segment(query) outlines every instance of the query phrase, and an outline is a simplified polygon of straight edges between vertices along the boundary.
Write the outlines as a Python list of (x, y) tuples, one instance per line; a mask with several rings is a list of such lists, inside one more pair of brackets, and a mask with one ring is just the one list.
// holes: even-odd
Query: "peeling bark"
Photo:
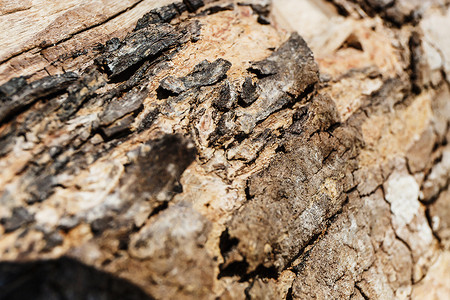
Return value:
[[(57, 11), (54, 21), (32, 41), (4, 49), (0, 57), (0, 257), (0, 299), (82, 299), (423, 299), (427, 293), (443, 299), (449, 294), (450, 196), (450, 150), (449, 146), (450, 102), (450, 46), (444, 36), (450, 21), (449, 3), (442, 0), (417, 1), (337, 0), (330, 1), (290, 0), (229, 2), (189, 0), (183, 2), (131, 1), (107, 8), (109, 0), (93, 10), (79, 4)], [(38, 9), (31, 3), (9, 1), (0, 11), (0, 19), (13, 20), (21, 14)], [(84, 10), (105, 12), (82, 25), (62, 21), (70, 15)]]

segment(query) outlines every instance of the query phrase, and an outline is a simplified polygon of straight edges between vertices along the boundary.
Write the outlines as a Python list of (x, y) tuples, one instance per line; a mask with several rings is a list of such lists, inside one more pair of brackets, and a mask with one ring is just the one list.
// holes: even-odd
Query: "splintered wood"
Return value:
[(449, 294), (450, 204), (450, 90), (450, 46), (447, 38), (450, 19), (449, 1), (363, 0), (246, 0), (241, 2), (188, 0), (182, 2), (149, 0), (109, 1), (5, 1), (0, 1), (0, 156), (0, 299), (422, 299), (427, 296), (443, 299)]

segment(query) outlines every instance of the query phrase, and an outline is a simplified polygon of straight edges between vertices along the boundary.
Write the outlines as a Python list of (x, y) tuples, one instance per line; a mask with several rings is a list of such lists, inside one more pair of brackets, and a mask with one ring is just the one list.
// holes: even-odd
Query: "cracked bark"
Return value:
[[(14, 45), (5, 33), (0, 38), (5, 46), (0, 53), (0, 299), (118, 299), (422, 299), (426, 297), (445, 299), (450, 293), (450, 149), (447, 142), (450, 137), (450, 48), (445, 30), (450, 24), (449, 2), (441, 0), (418, 1), (336, 0), (330, 1), (290, 0), (229, 2), (189, 0), (183, 1), (130, 1), (86, 4), (56, 2), (38, 26), (19, 36)], [(0, 9), (0, 18), (10, 22), (44, 9), (34, 2), (10, 1)]]

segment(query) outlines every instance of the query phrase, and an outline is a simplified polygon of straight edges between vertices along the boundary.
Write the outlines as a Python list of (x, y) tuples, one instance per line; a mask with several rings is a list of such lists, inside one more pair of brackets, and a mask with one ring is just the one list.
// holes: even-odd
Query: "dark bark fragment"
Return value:
[(115, 99), (110, 102), (100, 117), (100, 125), (108, 125), (127, 114), (137, 111), (141, 106), (148, 92), (146, 88), (141, 89), (139, 88), (135, 88), (126, 94), (123, 98), (119, 99)]
[(187, 90), (198, 87), (203, 86), (211, 85), (225, 78), (227, 71), (231, 68), (231, 63), (223, 59), (219, 58), (211, 63), (205, 60), (195, 66), (193, 71), (189, 74), (187, 76), (178, 78), (171, 76), (165, 78), (160, 82), (160, 87), (166, 90), (174, 93), (179, 94)]
[(242, 88), (241, 99), (243, 103), (244, 106), (247, 106), (253, 103), (258, 97), (259, 96), (257, 92), (257, 86), (253, 84), (252, 79), (251, 77), (247, 77), (244, 82)]
[(29, 193), (29, 198), (25, 201), (30, 204), (37, 202), (43, 201), (49, 197), (56, 182), (54, 178), (54, 174), (50, 174), (42, 173), (44, 174), (37, 175), (35, 181), (30, 184), (27, 188), (27, 192)]
[(232, 4), (228, 4), (226, 5), (218, 5), (209, 7), (201, 11), (199, 14), (201, 16), (207, 15), (211, 15), (222, 11), (232, 10), (234, 9), (234, 5)]
[(184, 35), (173, 26), (168, 24), (150, 24), (149, 26), (134, 32), (127, 36), (118, 49), (112, 51), (104, 54), (96, 60), (97, 64), (100, 66), (112, 77), (116, 76), (146, 59), (153, 57), (173, 46), (179, 45)]
[(366, 0), (366, 1), (372, 8), (377, 9), (383, 9), (387, 7), (388, 6), (392, 5), (395, 1), (396, 0)]
[(274, 86), (283, 80), (285, 87), (281, 90), (293, 95), (300, 95), (310, 85), (318, 82), (318, 67), (314, 59), (313, 54), (303, 39), (297, 33), (293, 33), (290, 38), (266, 59), (252, 64), (252, 69), (257, 70), (262, 75), (273, 75), (276, 77), (268, 77), (260, 79), (259, 86), (270, 85)]
[(106, 84), (106, 80), (103, 74), (95, 69), (92, 68), (82, 75), (79, 80), (68, 89), (68, 97), (61, 107), (57, 113), (58, 117), (62, 120), (66, 120), (79, 110), (79, 109), (84, 103), (88, 99), (95, 95), (95, 91)]
[(132, 193), (135, 198), (148, 199), (156, 207), (158, 202), (170, 201), (176, 192), (180, 177), (183, 172), (192, 162), (195, 158), (195, 148), (191, 141), (178, 135), (168, 135), (158, 140), (150, 142), (135, 151), (131, 156), (136, 156), (135, 160), (126, 169), (126, 175), (123, 179), (123, 184), (129, 184), (128, 193)]
[(107, 52), (111, 52), (116, 50), (121, 46), (121, 42), (119, 38), (112, 38), (112, 39), (107, 41), (103, 50)]
[(203, 6), (204, 4), (203, 0), (183, 0), (183, 2), (186, 6), (189, 12), (194, 12), (199, 8)]
[[(355, 3), (363, 9), (365, 13), (372, 17), (378, 15), (391, 25), (394, 25), (399, 27), (409, 22), (414, 22), (420, 19), (421, 9), (420, 10), (421, 1), (399, 0), (349, 0), (347, 1)], [(345, 1), (335, 0), (333, 1), (336, 5), (341, 8), (343, 7), (341, 2), (345, 3)]]
[(269, 2), (265, 2), (267, 3), (263, 4), (240, 2), (238, 4), (240, 5), (249, 6), (251, 7), (254, 13), (258, 15), (257, 22), (263, 25), (267, 25), (270, 24), (270, 20), (269, 16), (271, 11)]
[(185, 4), (181, 2), (177, 2), (172, 4), (158, 8), (156, 8), (147, 13), (141, 18), (138, 21), (134, 31), (137, 31), (141, 29), (149, 26), (150, 24), (167, 23), (187, 10), (187, 8)]
[(51, 232), (53, 233), (46, 234), (44, 237), (46, 244), (42, 251), (45, 252), (47, 252), (51, 250), (55, 247), (63, 244), (64, 240), (64, 237), (58, 232)]
[(311, 87), (318, 82), (318, 67), (314, 60), (313, 55), (306, 43), (297, 33), (293, 33), (288, 40), (284, 43), (266, 59), (262, 61), (253, 63), (250, 70), (255, 72), (262, 77), (256, 83), (258, 96), (260, 97), (244, 110), (242, 115), (237, 122), (241, 126), (241, 130), (246, 134), (250, 133), (256, 124), (267, 118), (271, 114), (305, 97)]
[(31, 83), (27, 84), (26, 79), (22, 77), (12, 79), (0, 87), (0, 123), (4, 121), (8, 116), (18, 111), (28, 105), (39, 99), (47, 96), (51, 94), (55, 94), (64, 90), (71, 84), (78, 79), (78, 75), (72, 72), (68, 72), (61, 75), (49, 76)]
[(229, 111), (222, 114), (219, 119), (215, 131), (211, 133), (209, 137), (209, 141), (212, 145), (216, 145), (218, 147), (224, 147), (226, 144), (234, 139), (238, 140), (238, 133), (236, 132), (237, 126), (236, 128), (235, 121), (236, 115), (234, 111)]
[(160, 112), (159, 108), (155, 108), (145, 115), (139, 126), (139, 131), (142, 131), (147, 129), (151, 126), (158, 116)]
[(221, 111), (228, 111), (235, 105), (236, 99), (236, 92), (232, 90), (232, 88), (229, 82), (225, 81), (223, 85), (220, 88), (219, 92), (219, 96), (215, 99), (213, 100), (212, 105), (217, 109)]
[(102, 128), (102, 131), (106, 139), (108, 140), (112, 138), (116, 138), (121, 136), (123, 134), (130, 133), (129, 129), (130, 125), (134, 122), (135, 116), (131, 114), (129, 114), (111, 124), (111, 125)]
[(23, 207), (18, 207), (13, 209), (11, 217), (7, 218), (1, 220), (1, 224), (3, 225), (5, 232), (6, 233), (13, 231), (27, 224), (31, 223), (34, 219), (34, 217)]

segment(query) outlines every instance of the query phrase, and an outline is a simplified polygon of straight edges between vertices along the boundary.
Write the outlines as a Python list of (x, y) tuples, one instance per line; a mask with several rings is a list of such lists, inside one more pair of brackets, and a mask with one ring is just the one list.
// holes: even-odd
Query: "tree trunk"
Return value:
[(102, 1), (25, 1), (7, 0), (0, 3), (0, 85), (0, 299), (411, 299), (449, 299), (450, 291), (450, 135), (450, 38), (450, 1), (441, 0), (273, 0), (215, 1), (187, 0), (180, 2), (154, 0)]

